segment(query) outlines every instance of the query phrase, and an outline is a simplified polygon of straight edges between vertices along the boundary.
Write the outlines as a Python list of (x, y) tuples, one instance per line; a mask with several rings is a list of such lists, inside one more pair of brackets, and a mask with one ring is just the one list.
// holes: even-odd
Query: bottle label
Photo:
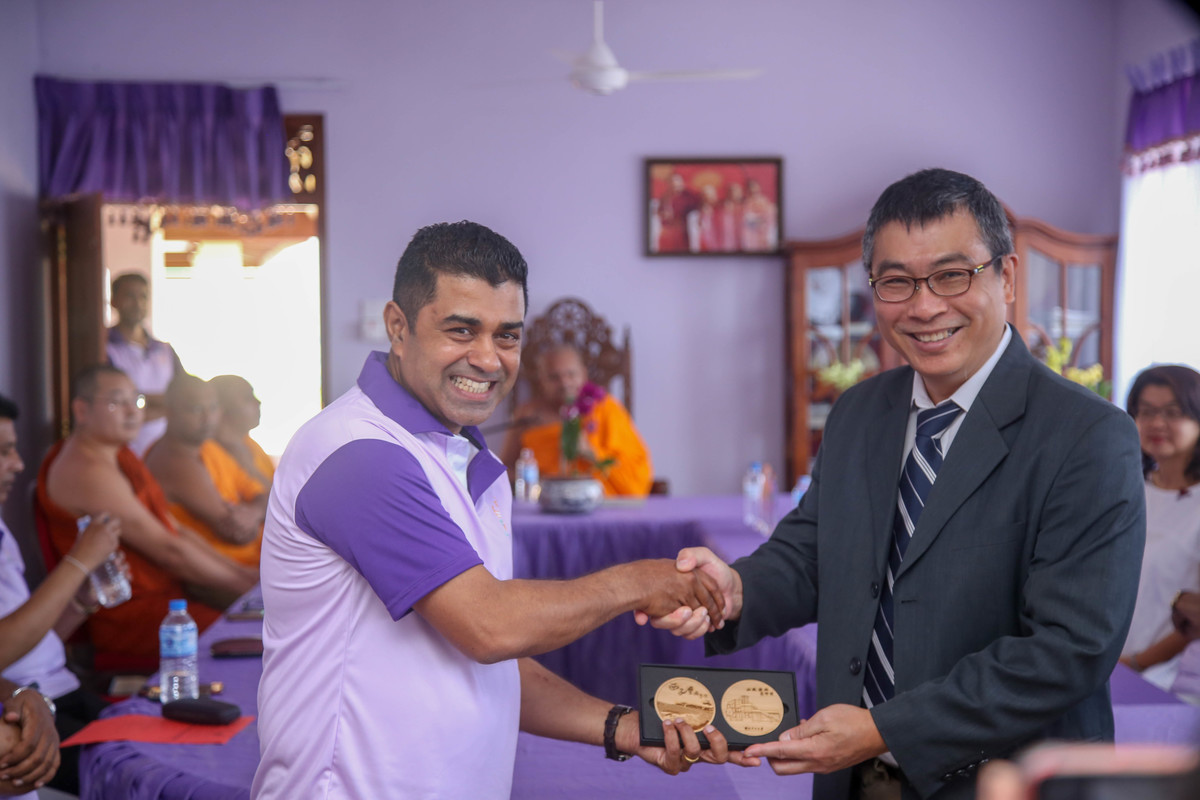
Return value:
[(165, 658), (183, 658), (195, 656), (197, 652), (197, 631), (195, 627), (162, 627), (159, 632), (160, 644), (160, 657)]

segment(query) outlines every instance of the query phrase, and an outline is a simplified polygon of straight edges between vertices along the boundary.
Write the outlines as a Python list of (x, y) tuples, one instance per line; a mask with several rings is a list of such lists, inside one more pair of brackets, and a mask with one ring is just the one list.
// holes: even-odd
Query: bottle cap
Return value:
[(186, 599), (173, 599), (169, 601), (169, 612), (173, 613), (176, 612), (186, 612), (187, 608), (187, 603)]

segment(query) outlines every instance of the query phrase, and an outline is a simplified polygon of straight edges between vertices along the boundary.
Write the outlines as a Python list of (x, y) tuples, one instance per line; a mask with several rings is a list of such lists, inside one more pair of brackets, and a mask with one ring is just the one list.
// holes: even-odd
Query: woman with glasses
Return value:
[(1139, 590), (1131, 628), (1120, 660), (1163, 689), (1170, 689), (1179, 668), (1179, 658), (1187, 639), (1173, 628), (1171, 620), (1171, 606), (1182, 591), (1200, 591), (1200, 372), (1181, 365), (1161, 365), (1143, 370), (1135, 379), (1128, 396), (1127, 409), (1138, 427), (1142, 449), (1147, 507), (1147, 533)]

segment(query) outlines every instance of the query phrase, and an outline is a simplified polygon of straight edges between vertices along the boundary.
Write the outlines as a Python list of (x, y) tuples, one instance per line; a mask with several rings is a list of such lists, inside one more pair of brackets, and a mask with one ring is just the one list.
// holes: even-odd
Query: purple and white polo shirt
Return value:
[(455, 437), (389, 375), (383, 353), (371, 353), (354, 387), (311, 420), (296, 433), (279, 463), (269, 503), (260, 564), (265, 609), (263, 674), (257, 701), (262, 758), (251, 791), (254, 798), (509, 798), (519, 721), (520, 687), (516, 661), (485, 665), (467, 658), (412, 609), (414, 603), (448, 580), (481, 563), (499, 580), (512, 577), (511, 494), (505, 471), (474, 427)]
[[(34, 647), (2, 671), (4, 677), (19, 685), (26, 685), (37, 682), (40, 693), (57, 699), (77, 689), (80, 684), (75, 675), (67, 669), (64, 645), (56, 633), (50, 629)], [(29, 601), (30, 593), (25, 577), (25, 564), (14, 536), (0, 519), (0, 618), (7, 617)]]

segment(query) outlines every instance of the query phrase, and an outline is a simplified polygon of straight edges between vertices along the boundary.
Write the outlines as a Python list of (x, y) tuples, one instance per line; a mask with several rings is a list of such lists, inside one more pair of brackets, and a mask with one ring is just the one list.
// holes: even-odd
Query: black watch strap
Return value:
[(631, 754), (621, 752), (617, 750), (615, 740), (616, 729), (620, 718), (634, 710), (630, 706), (617, 704), (613, 706), (609, 711), (606, 719), (603, 739), (606, 758), (617, 761), (624, 761), (630, 758)]

